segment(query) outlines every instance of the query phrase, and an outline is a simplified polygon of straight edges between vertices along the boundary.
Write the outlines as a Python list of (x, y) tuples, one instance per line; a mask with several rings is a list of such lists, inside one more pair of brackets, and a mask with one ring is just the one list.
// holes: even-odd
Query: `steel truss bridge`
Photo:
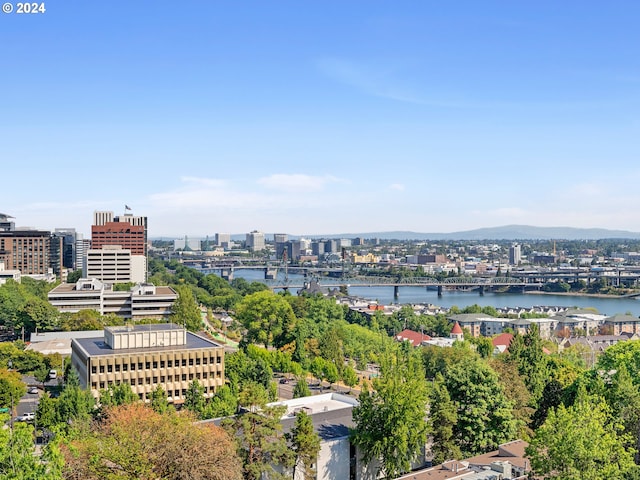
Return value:
[[(327, 287), (333, 286), (362, 287), (368, 287), (391, 286), (395, 287), (406, 286), (419, 286), (445, 288), (449, 287), (462, 288), (472, 288), (489, 289), (495, 287), (540, 287), (544, 284), (539, 282), (507, 277), (480, 278), (468, 277), (454, 277), (441, 280), (431, 277), (409, 277), (405, 278), (374, 276), (354, 276), (356, 277), (334, 278), (329, 277), (313, 278), (320, 286)], [(290, 281), (276, 280), (263, 280), (272, 289), (302, 288), (306, 285), (300, 284), (298, 280)]]

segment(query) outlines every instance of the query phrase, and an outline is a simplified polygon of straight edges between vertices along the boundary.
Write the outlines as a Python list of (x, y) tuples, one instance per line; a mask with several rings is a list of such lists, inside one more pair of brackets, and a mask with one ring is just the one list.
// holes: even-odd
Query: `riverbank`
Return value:
[(563, 296), (576, 297), (597, 298), (620, 299), (625, 299), (634, 298), (624, 295), (619, 295), (605, 294), (595, 293), (573, 292), (555, 292), (533, 291), (526, 291), (525, 294), (528, 295), (542, 295)]

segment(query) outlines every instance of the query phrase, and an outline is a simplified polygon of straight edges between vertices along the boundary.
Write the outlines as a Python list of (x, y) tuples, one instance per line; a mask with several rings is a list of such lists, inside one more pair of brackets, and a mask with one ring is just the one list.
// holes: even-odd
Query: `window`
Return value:
[(99, 367), (99, 371), (100, 373), (104, 373), (105, 369), (104, 371), (104, 365), (100, 365)]
[(150, 385), (151, 383), (151, 379), (150, 377), (146, 377), (145, 381), (146, 380), (145, 384), (146, 382), (146, 385)]
[(165, 382), (165, 376), (160, 376), (160, 382), (163, 383)]
[(193, 366), (194, 365), (194, 361), (193, 358), (189, 358), (189, 366)]
[(161, 361), (160, 362), (160, 368), (165, 368), (165, 361), (163, 360)]
[(195, 362), (196, 366), (199, 366), (201, 364), (201, 360), (200, 358), (196, 358)]
[(187, 376), (186, 374), (182, 374), (182, 378), (181, 376), (182, 381), (186, 381), (187, 380)]
[(110, 363), (107, 367), (107, 371), (108, 373), (112, 373), (113, 371), (113, 367)]
[(145, 365), (145, 369), (149, 370), (151, 368), (151, 364), (150, 362), (146, 362)]
[(104, 389), (105, 387), (105, 382), (100, 382), (99, 387), (100, 389)]
[(91, 373), (94, 374), (98, 373), (97, 372), (97, 367), (94, 365), (92, 365), (91, 369)]
[(167, 377), (167, 381), (169, 382), (173, 382), (173, 375), (168, 375)]
[(91, 388), (95, 390), (97, 389), (97, 384), (98, 383), (94, 382), (91, 384), (92, 386)]
[(135, 386), (135, 379), (131, 379), (130, 381), (130, 385), (133, 386)]
[(124, 363), (122, 366), (122, 370), (123, 372), (127, 372), (128, 368), (128, 364)]
[(205, 366), (207, 363), (207, 357), (203, 357), (202, 362)]
[(181, 364), (184, 368), (186, 365), (186, 359), (182, 359), (182, 362)]
[(158, 377), (156, 375), (152, 380), (155, 385), (158, 381)]
[(202, 374), (202, 378), (205, 379), (207, 379), (208, 374), (206, 373), (208, 372), (203, 372)]
[(142, 370), (143, 368), (143, 364), (144, 363), (140, 362), (138, 364), (138, 370)]
[(221, 362), (221, 357), (219, 356), (217, 356), (216, 361), (216, 363), (220, 364)]
[(158, 367), (158, 362), (156, 361), (154, 361), (152, 365), (152, 368), (157, 369)]
[(199, 380), (201, 379), (201, 375), (200, 373), (196, 373), (196, 379)]
[(120, 364), (116, 364), (115, 367), (115, 372), (120, 372), (121, 369), (121, 365)]
[(192, 373), (190, 374), (189, 375), (189, 379), (190, 381), (193, 380), (194, 376), (194, 374)]
[(131, 371), (135, 371), (136, 370), (135, 366), (136, 367), (135, 363), (131, 363), (130, 367)]
[(143, 385), (143, 378), (138, 378), (137, 380), (137, 384), (139, 385)]
[(172, 368), (172, 360), (168, 360), (167, 363), (168, 368)]
[(174, 398), (179, 398), (180, 395), (180, 391), (179, 390), (175, 390), (174, 393)]

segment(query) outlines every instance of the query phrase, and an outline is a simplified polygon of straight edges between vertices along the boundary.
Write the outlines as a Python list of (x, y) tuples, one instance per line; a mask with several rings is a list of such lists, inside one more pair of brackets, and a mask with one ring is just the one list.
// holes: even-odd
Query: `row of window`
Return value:
[[(158, 379), (160, 384), (176, 382), (182, 381), (205, 380), (209, 379), (222, 378), (221, 371), (216, 372), (211, 372), (210, 376), (207, 372), (190, 374), (159, 376), (131, 379), (129, 382), (131, 386), (154, 385), (158, 385)], [(92, 389), (103, 389), (112, 382), (92, 382)], [(121, 382), (115, 382), (116, 384)]]
[[(171, 368), (191, 366), (195, 366), (211, 364), (220, 364), (222, 361), (222, 356), (212, 357), (181, 359), (176, 359), (175, 362), (171, 359), (151, 362), (148, 361), (144, 363), (140, 362), (127, 364), (127, 363), (122, 364), (116, 363), (115, 365), (111, 364), (106, 365), (106, 371), (107, 373), (118, 372), (122, 371), (125, 372), (129, 370), (132, 371), (141, 370), (145, 370), (161, 368)], [(91, 373), (94, 374), (98, 373), (98, 369), (96, 365), (92, 365), (91, 369)], [(99, 373), (105, 373), (105, 365), (99, 365)]]

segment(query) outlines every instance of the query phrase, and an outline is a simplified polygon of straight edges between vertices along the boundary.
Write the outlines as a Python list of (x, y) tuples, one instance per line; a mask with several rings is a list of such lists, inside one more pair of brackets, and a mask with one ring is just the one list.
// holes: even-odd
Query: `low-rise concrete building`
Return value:
[(196, 380), (203, 386), (207, 397), (211, 397), (220, 386), (224, 385), (224, 347), (212, 341), (194, 334), (175, 324), (156, 324), (105, 328), (103, 336), (88, 338), (74, 338), (71, 343), (72, 355), (72, 364), (79, 374), (81, 386), (90, 390), (94, 397), (98, 398), (100, 391), (114, 385), (128, 383), (140, 399), (146, 401), (151, 392), (160, 385), (167, 394), (169, 402), (176, 404), (183, 403), (190, 384)]
[(174, 302), (178, 297), (178, 293), (169, 286), (155, 286), (151, 284), (138, 284), (127, 290), (115, 290), (111, 284), (102, 282), (96, 279), (81, 279), (74, 284), (60, 284), (48, 293), (48, 301), (61, 312), (75, 313), (82, 310), (90, 309), (98, 311), (102, 315), (112, 313), (126, 319), (137, 320), (146, 318), (163, 319), (168, 319)]

